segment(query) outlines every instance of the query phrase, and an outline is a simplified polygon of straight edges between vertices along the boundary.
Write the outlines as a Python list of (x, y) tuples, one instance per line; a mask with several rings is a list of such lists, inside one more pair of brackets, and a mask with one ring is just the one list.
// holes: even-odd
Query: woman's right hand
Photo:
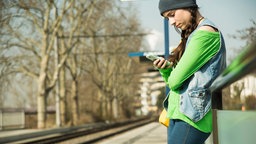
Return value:
[(163, 57), (162, 59), (158, 59), (153, 62), (153, 66), (158, 69), (164, 69), (172, 67), (172, 61), (171, 63), (168, 67), (167, 64), (167, 59), (166, 61)]

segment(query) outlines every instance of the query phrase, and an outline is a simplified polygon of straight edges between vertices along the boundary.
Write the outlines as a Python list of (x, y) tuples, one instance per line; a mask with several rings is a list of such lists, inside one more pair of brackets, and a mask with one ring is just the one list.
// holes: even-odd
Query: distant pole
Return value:
[(168, 19), (166, 18), (164, 18), (164, 33), (165, 47), (165, 59), (168, 59), (169, 55), (169, 30)]
[[(165, 59), (168, 59), (169, 55), (169, 27), (168, 18), (164, 18), (164, 36), (165, 50), (165, 54), (164, 55)], [(169, 91), (169, 89), (166, 85), (166, 97), (168, 93)]]

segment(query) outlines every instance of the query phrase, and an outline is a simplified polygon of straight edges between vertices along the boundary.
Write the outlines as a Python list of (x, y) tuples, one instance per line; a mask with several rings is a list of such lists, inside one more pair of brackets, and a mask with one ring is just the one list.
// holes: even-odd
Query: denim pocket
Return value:
[(189, 91), (188, 95), (189, 95), (192, 106), (195, 110), (196, 111), (200, 113), (201, 115), (201, 111), (203, 114), (204, 108), (206, 105), (207, 96), (208, 94), (207, 95), (208, 91), (205, 89), (199, 89), (195, 90)]

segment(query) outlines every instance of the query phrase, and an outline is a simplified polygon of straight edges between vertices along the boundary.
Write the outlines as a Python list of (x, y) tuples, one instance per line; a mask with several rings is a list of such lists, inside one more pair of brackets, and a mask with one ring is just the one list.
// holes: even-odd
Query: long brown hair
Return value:
[[(181, 41), (177, 47), (178, 48), (176, 48), (172, 51), (170, 56), (169, 59), (170, 62), (174, 62), (173, 63), (174, 68), (178, 62), (183, 54), (185, 50), (187, 40), (189, 36), (196, 28), (198, 24), (197, 25), (196, 19), (198, 7), (192, 7), (190, 8), (186, 8), (186, 10), (188, 10), (191, 14), (191, 19), (190, 24), (186, 30), (181, 30), (183, 31), (179, 32), (181, 35)], [(177, 28), (176, 29), (177, 31)]]

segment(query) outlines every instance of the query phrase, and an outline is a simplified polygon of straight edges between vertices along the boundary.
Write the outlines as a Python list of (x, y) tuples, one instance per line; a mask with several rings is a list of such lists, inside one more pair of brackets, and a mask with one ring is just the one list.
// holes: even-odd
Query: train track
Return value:
[(45, 131), (28, 134), (21, 135), (17, 136), (14, 136), (3, 139), (0, 140), (0, 143), (14, 143), (31, 144), (29, 143), (38, 144), (48, 144), (57, 143), (61, 144), (70, 143), (83, 143), (85, 144), (90, 143), (94, 143), (96, 142), (120, 133), (142, 126), (151, 122), (156, 121), (156, 117), (146, 117), (142, 118), (128, 121), (113, 123), (98, 123), (90, 124), (83, 126), (67, 128), (56, 129), (50, 130), (45, 130)]

